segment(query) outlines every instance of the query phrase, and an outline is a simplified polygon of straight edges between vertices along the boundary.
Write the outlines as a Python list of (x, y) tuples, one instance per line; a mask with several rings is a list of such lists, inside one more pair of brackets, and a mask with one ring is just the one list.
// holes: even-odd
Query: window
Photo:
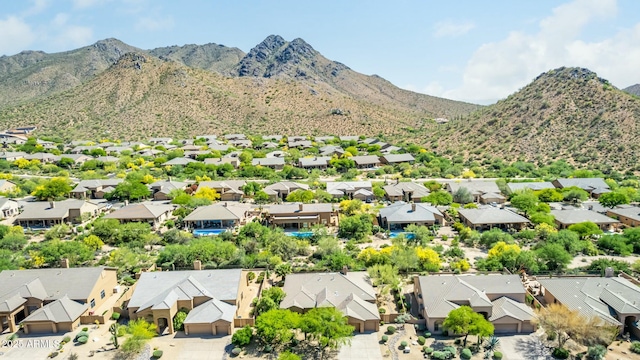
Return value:
[(90, 307), (93, 308), (95, 307), (95, 299), (92, 299), (90, 302)]
[(104, 300), (105, 295), (106, 297), (105, 290), (102, 290), (100, 294), (102, 300), (103, 298)]

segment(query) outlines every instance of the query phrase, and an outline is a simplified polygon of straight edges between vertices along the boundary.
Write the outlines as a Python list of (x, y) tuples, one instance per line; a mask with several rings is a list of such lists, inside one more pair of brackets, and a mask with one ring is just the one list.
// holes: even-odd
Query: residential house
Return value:
[(527, 227), (530, 222), (528, 219), (509, 210), (492, 207), (483, 207), (485, 208), (471, 209), (459, 209), (458, 211), (461, 221), (464, 225), (476, 230), (487, 230), (493, 228), (499, 228), (504, 230), (508, 229), (512, 229), (520, 230)]
[(394, 202), (397, 201), (404, 201), (421, 202), (423, 197), (427, 197), (431, 192), (422, 185), (418, 183), (410, 182), (397, 182), (394, 184), (387, 185), (383, 187), (386, 194), (387, 199)]
[(262, 139), (265, 140), (273, 141), (278, 142), (282, 140), (283, 138), (283, 136), (281, 135), (266, 135), (262, 136)]
[(84, 180), (80, 181), (76, 186), (70, 193), (71, 196), (79, 199), (83, 199), (87, 197), (94, 199), (102, 199), (106, 193), (108, 193), (114, 189), (117, 185), (124, 181), (123, 179), (117, 178), (113, 178), (111, 179), (106, 179)]
[(23, 159), (27, 154), (26, 152), (15, 152), (3, 151), (5, 152), (0, 152), (0, 160), (5, 160), (9, 162), (14, 162), (14, 161), (19, 159)]
[(261, 166), (270, 168), (276, 170), (282, 170), (285, 164), (285, 159), (281, 157), (275, 157), (271, 158), (256, 158), (252, 159), (252, 165), (257, 166)]
[(333, 136), (317, 136), (316, 138), (315, 136), (315, 141), (321, 143), (327, 143), (335, 140), (335, 137)]
[(264, 142), (258, 145), (255, 145), (256, 148), (263, 149), (277, 149), (279, 146), (279, 144), (274, 142), (271, 142), (267, 141), (269, 142)]
[(378, 217), (380, 226), (388, 230), (400, 230), (411, 224), (427, 226), (436, 225), (445, 225), (444, 216), (436, 207), (420, 203), (407, 203), (400, 201), (380, 209)]
[(12, 182), (8, 180), (4, 179), (0, 179), (0, 193), (12, 193), (17, 190), (17, 186)]
[(54, 201), (48, 202), (44, 201), (32, 202), (25, 202), (22, 211), (15, 219), (15, 223), (25, 228), (47, 228), (61, 224), (77, 224), (81, 223), (83, 218), (94, 217), (98, 215), (102, 210), (103, 206), (89, 201), (72, 199), (61, 201)]
[(468, 189), (473, 196), (475, 202), (482, 203), (482, 196), (485, 194), (500, 194), (501, 192), (494, 180), (472, 180), (470, 179), (465, 181), (449, 181), (445, 183), (445, 187), (452, 195), (456, 193), (460, 188), (464, 188)]
[(232, 146), (240, 149), (244, 149), (251, 148), (252, 146), (252, 141), (247, 139), (239, 139), (235, 140), (230, 140), (229, 143)]
[(606, 216), (617, 219), (621, 223), (631, 227), (635, 227), (640, 226), (640, 207), (627, 205), (621, 205), (606, 211)]
[(571, 309), (579, 312), (587, 318), (598, 317), (606, 324), (618, 326), (621, 334), (630, 333), (640, 338), (640, 287), (621, 277), (591, 277), (579, 278), (564, 278), (538, 279), (544, 299), (547, 304), (559, 303)]
[(182, 157), (177, 157), (170, 160), (169, 160), (162, 164), (164, 166), (187, 166), (188, 164), (197, 162), (197, 161), (190, 158)]
[(592, 197), (596, 198), (602, 193), (610, 191), (610, 188), (602, 178), (560, 178), (553, 181), (554, 186), (561, 189), (575, 186), (588, 192)]
[(506, 202), (506, 197), (499, 193), (495, 193), (491, 192), (489, 193), (485, 193), (481, 195), (480, 196), (480, 203), (485, 204), (502, 204)]
[(17, 201), (4, 197), (0, 197), (0, 214), (3, 219), (6, 218), (20, 214), (19, 213), (19, 205)]
[(181, 182), (169, 180), (168, 181), (160, 180), (162, 181), (157, 181), (149, 185), (152, 194), (153, 200), (170, 200), (169, 194), (175, 190), (183, 190), (190, 184), (186, 182)]
[(376, 293), (366, 272), (349, 272), (345, 271), (340, 273), (297, 273), (287, 275), (283, 289), (286, 295), (279, 306), (283, 309), (288, 309), (295, 312), (304, 313), (311, 309), (318, 307), (334, 307), (342, 312), (346, 316), (350, 325), (354, 326), (356, 332), (374, 332), (379, 330), (380, 317), (376, 303)]
[(28, 154), (24, 156), (24, 159), (29, 160), (38, 160), (40, 163), (45, 164), (50, 164), (55, 163), (59, 161), (61, 157), (50, 153), (34, 153), (32, 154)]
[(90, 156), (82, 154), (64, 154), (60, 156), (60, 159), (64, 158), (68, 158), (72, 160), (73, 160), (74, 164), (72, 165), (76, 166), (80, 166), (83, 165), (86, 161), (93, 160), (94, 158)]
[(282, 181), (267, 186), (262, 190), (269, 195), (270, 201), (275, 202), (279, 200), (284, 200), (292, 192), (298, 190), (310, 190), (308, 185), (295, 182), (286, 181)]
[(287, 154), (283, 151), (273, 151), (266, 154), (267, 159), (268, 158), (284, 158), (286, 155)]
[(326, 183), (326, 191), (335, 198), (341, 198), (358, 199), (364, 201), (372, 201), (374, 197), (372, 190), (372, 185), (370, 181), (358, 181), (336, 182), (331, 181)]
[(64, 333), (74, 331), (80, 323), (92, 323), (96, 320), (102, 323), (111, 316), (112, 311), (108, 301), (112, 296), (118, 296), (117, 269), (105, 267), (75, 268), (56, 268), (20, 270), (5, 270), (0, 273), (0, 332), (1, 334), (6, 323), (10, 332), (16, 332), (20, 323), (25, 333)]
[(380, 161), (382, 164), (386, 164), (390, 165), (402, 163), (409, 163), (411, 164), (416, 161), (412, 154), (387, 154), (380, 157)]
[(203, 188), (207, 187), (215, 190), (220, 196), (220, 201), (237, 201), (241, 200), (244, 195), (242, 188), (247, 182), (243, 180), (227, 180), (225, 181), (204, 181), (199, 183), (197, 192)]
[[(115, 154), (117, 155), (121, 154), (125, 152), (129, 152), (129, 153), (133, 152), (133, 148), (128, 146), (109, 146), (104, 148), (106, 153), (111, 155)], [(101, 144), (104, 145), (106, 144)]]
[(205, 158), (204, 160), (204, 164), (207, 165), (213, 165), (218, 166), (226, 164), (228, 164), (232, 165), (234, 169), (238, 168), (240, 164), (240, 160), (237, 158), (230, 158), (225, 157), (221, 158)]
[(290, 148), (307, 149), (313, 147), (313, 145), (312, 141), (308, 140), (293, 140), (293, 142), (290, 138), (288, 141), (288, 147)]
[(338, 215), (332, 204), (328, 203), (311, 204), (293, 203), (286, 203), (288, 204), (271, 205), (268, 209), (267, 221), (270, 225), (296, 229), (309, 228), (315, 225), (337, 226), (338, 222)]
[(335, 145), (328, 145), (320, 148), (319, 147), (320, 156), (326, 157), (341, 156), (346, 152), (339, 146)]
[(594, 211), (586, 209), (572, 208), (571, 209), (555, 210), (551, 210), (551, 214), (555, 217), (555, 221), (560, 229), (565, 229), (572, 225), (584, 222), (591, 222), (596, 224), (604, 231), (608, 230), (619, 223), (619, 221)]
[(172, 138), (168, 137), (153, 137), (148, 140), (148, 141), (153, 144), (158, 145), (165, 145), (170, 143), (174, 140)]
[(100, 156), (95, 158), (95, 160), (96, 160), (103, 163), (108, 163), (110, 162), (117, 163), (121, 160), (117, 157), (111, 156)]
[(116, 219), (123, 223), (136, 222), (149, 223), (152, 229), (158, 229), (164, 222), (170, 218), (171, 214), (176, 207), (172, 205), (140, 203), (136, 204), (127, 205), (103, 217), (106, 219)]
[(314, 169), (327, 169), (331, 157), (319, 157), (299, 158), (299, 167), (309, 170)]
[(183, 219), (186, 228), (195, 230), (200, 229), (228, 229), (245, 224), (252, 205), (234, 202), (224, 202), (211, 205), (198, 207)]
[(358, 141), (360, 137), (358, 136), (341, 136), (340, 135), (339, 140), (343, 142)]
[(130, 319), (134, 320), (141, 318), (156, 324), (159, 334), (167, 330), (170, 334), (174, 333), (173, 319), (181, 309), (187, 310), (188, 314), (184, 322), (184, 330), (186, 335), (231, 335), (234, 328), (234, 319), (237, 309), (238, 299), (244, 294), (239, 294), (242, 269), (218, 269), (216, 270), (201, 270), (146, 272), (142, 273), (134, 291), (127, 305)]
[(224, 135), (224, 138), (229, 141), (232, 140), (242, 140), (247, 139), (246, 135), (242, 134), (226, 134), (228, 135)]
[(419, 314), (425, 319), (428, 331), (440, 334), (443, 330), (442, 324), (450, 312), (462, 306), (469, 306), (476, 312), (482, 315), (494, 325), (496, 334), (513, 333), (530, 333), (536, 330), (535, 325), (531, 322), (535, 316), (533, 310), (525, 304), (526, 291), (518, 275), (431, 275), (427, 276), (414, 276), (414, 295), (417, 300)]
[(556, 187), (550, 182), (510, 182), (505, 185), (509, 194), (512, 194), (518, 191), (527, 190), (527, 189), (531, 190), (536, 191), (547, 189), (555, 189)]
[(355, 164), (357, 169), (367, 169), (376, 168), (380, 166), (381, 162), (379, 157), (375, 155), (361, 155), (359, 156), (354, 156), (350, 158)]

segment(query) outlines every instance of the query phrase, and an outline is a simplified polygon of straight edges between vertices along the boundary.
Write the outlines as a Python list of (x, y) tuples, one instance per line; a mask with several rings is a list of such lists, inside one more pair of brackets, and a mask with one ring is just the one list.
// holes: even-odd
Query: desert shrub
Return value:
[(396, 330), (397, 329), (393, 326), (388, 326), (387, 328), (387, 332), (390, 334), (394, 334)]
[(78, 338), (77, 341), (80, 344), (86, 344), (88, 341), (88, 337), (86, 336), (82, 336)]
[(607, 348), (601, 345), (594, 345), (596, 346), (589, 347), (587, 353), (587, 359), (592, 360), (603, 360), (607, 351)]
[(380, 314), (384, 314), (386, 313), (386, 309), (382, 308), (379, 308), (379, 312)]
[(547, 335), (547, 340), (549, 341), (553, 341), (555, 340), (557, 335), (556, 334), (555, 332), (548, 332)]
[(88, 331), (88, 327), (83, 327), (82, 330), (83, 332), (87, 332)]
[(493, 359), (498, 360), (499, 360), (503, 358), (503, 354), (501, 352), (495, 351), (493, 354)]
[(152, 353), (152, 357), (155, 359), (158, 359), (162, 357), (163, 353), (163, 351), (161, 350), (156, 350)]
[(565, 349), (561, 348), (554, 348), (553, 352), (552, 350), (552, 355), (554, 358), (561, 359), (567, 359), (569, 356), (569, 351)]
[(74, 338), (74, 343), (76, 340), (77, 342), (80, 337), (87, 337), (87, 339), (89, 335), (88, 332), (83, 330), (84, 331), (79, 332)]
[(9, 339), (10, 341), (18, 339), (19, 336), (18, 333), (14, 333), (8, 337), (8, 341)]
[(232, 344), (233, 344), (237, 347), (241, 347), (245, 346), (249, 344), (253, 335), (253, 331), (251, 327), (250, 326), (246, 326), (241, 329), (238, 330), (233, 334), (232, 339)]
[(72, 339), (68, 336), (65, 336), (62, 340), (63, 343), (69, 343), (71, 340)]
[(431, 337), (431, 333), (429, 332), (425, 332), (424, 335), (425, 338), (427, 338)]
[(121, 317), (120, 313), (116, 312), (114, 312), (111, 317), (112, 319), (117, 321), (118, 319), (119, 321), (120, 315)]
[(461, 359), (470, 359), (472, 357), (472, 353), (470, 349), (466, 348), (462, 350), (460, 356)]
[(234, 356), (239, 356), (242, 351), (242, 349), (238, 347), (234, 348), (233, 348), (231, 352)]
[(407, 341), (402, 341), (400, 345), (402, 347), (400, 348), (405, 348), (407, 345), (408, 347), (408, 345)]
[(419, 336), (417, 340), (418, 344), (420, 345), (424, 345), (426, 341), (426, 340), (423, 336)]
[(462, 339), (458, 338), (454, 340), (454, 344), (456, 345), (460, 345), (462, 343)]
[(388, 337), (387, 335), (383, 335), (382, 338), (382, 342), (385, 343), (388, 341)]
[(423, 352), (428, 355), (429, 354), (433, 353), (434, 349), (430, 347), (426, 346), (423, 347)]
[(435, 351), (431, 353), (431, 357), (432, 359), (441, 360), (446, 360), (447, 356), (445, 353), (446, 352), (439, 351)]
[(634, 341), (630, 346), (630, 351), (637, 354), (640, 354), (640, 341)]
[(444, 351), (446, 356), (446, 353), (449, 353), (449, 356), (446, 357), (451, 358), (455, 356), (457, 351), (456, 352), (456, 348), (452, 346), (447, 346), (443, 348), (443, 353)]
[(265, 345), (263, 349), (264, 352), (267, 353), (271, 353), (273, 351), (273, 347), (270, 345)]
[(58, 356), (60, 354), (57, 352), (53, 352), (49, 354), (48, 357), (50, 358), (54, 358)]

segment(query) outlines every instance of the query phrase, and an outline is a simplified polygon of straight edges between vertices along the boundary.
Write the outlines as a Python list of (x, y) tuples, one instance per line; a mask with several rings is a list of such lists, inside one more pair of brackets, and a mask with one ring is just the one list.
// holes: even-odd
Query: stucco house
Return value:
[(267, 222), (271, 225), (286, 228), (292, 228), (296, 229), (309, 228), (315, 225), (337, 226), (338, 222), (338, 216), (337, 212), (334, 208), (333, 204), (327, 203), (311, 204), (291, 203), (286, 204), (272, 205), (267, 210)]
[(116, 219), (123, 223), (136, 222), (149, 223), (153, 229), (158, 229), (163, 223), (165, 221), (170, 218), (172, 212), (176, 207), (172, 205), (139, 203), (140, 204), (131, 204), (123, 207), (105, 216), (104, 219)]
[(420, 203), (406, 203), (401, 201), (394, 203), (387, 207), (381, 208), (378, 216), (380, 226), (388, 230), (404, 229), (408, 225), (412, 224), (417, 225), (429, 226), (437, 224), (440, 225), (445, 225), (444, 216), (436, 207)]
[(461, 221), (464, 225), (476, 230), (487, 230), (493, 228), (499, 228), (504, 230), (511, 229), (521, 230), (530, 224), (530, 221), (526, 218), (509, 210), (493, 207), (483, 207), (485, 208), (471, 209), (462, 209), (458, 210)]

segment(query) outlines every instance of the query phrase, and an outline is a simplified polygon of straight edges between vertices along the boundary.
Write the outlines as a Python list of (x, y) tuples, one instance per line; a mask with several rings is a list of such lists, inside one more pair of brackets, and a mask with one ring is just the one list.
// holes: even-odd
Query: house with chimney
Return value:
[(308, 170), (317, 169), (324, 170), (328, 167), (331, 157), (325, 156), (320, 156), (318, 157), (310, 157), (300, 158), (298, 165), (299, 167)]
[(495, 181), (491, 180), (475, 180), (469, 179), (462, 181), (449, 181), (445, 183), (445, 189), (453, 195), (461, 188), (466, 188), (473, 196), (474, 202), (481, 203), (487, 203), (494, 202), (503, 203), (507, 200), (501, 194), (501, 192)]
[(418, 183), (410, 182), (400, 182), (398, 181), (394, 184), (390, 184), (383, 187), (387, 199), (392, 202), (401, 201), (418, 203), (422, 201), (421, 199), (429, 195), (430, 191), (422, 185)]
[(251, 210), (252, 206), (249, 204), (234, 202), (222, 202), (216, 204), (198, 207), (183, 219), (186, 228), (192, 230), (228, 229), (245, 224)]
[(24, 202), (22, 211), (15, 219), (14, 223), (25, 228), (46, 229), (56, 225), (65, 224), (78, 224), (82, 222), (83, 218), (92, 218), (98, 216), (105, 208), (105, 204), (99, 204), (84, 200), (70, 199), (62, 201), (50, 201)]
[(338, 213), (333, 204), (329, 203), (308, 204), (298, 203), (287, 203), (285, 204), (271, 205), (265, 210), (267, 214), (266, 219), (268, 224), (274, 227), (278, 227), (298, 229), (308, 229), (315, 225), (338, 226)]
[(445, 225), (444, 215), (435, 207), (424, 203), (407, 203), (400, 201), (380, 209), (378, 219), (380, 226), (388, 230), (402, 230), (409, 224), (425, 226), (440, 225)]
[(285, 200), (288, 195), (293, 192), (297, 190), (309, 190), (309, 185), (304, 184), (295, 182), (287, 181), (281, 181), (267, 186), (262, 190), (269, 195), (269, 201), (276, 202), (280, 200)]
[(117, 178), (111, 179), (103, 179), (83, 180), (78, 183), (71, 192), (70, 195), (78, 199), (84, 199), (88, 198), (93, 199), (103, 199), (106, 194), (114, 190), (117, 185), (124, 181), (123, 179)]
[(159, 229), (165, 221), (169, 219), (175, 207), (174, 205), (140, 203), (135, 204), (130, 204), (114, 211), (109, 214), (104, 216), (105, 219), (115, 219), (123, 224), (133, 222), (149, 223), (152, 229)]
[(474, 230), (488, 230), (493, 228), (497, 228), (505, 230), (512, 229), (520, 230), (525, 228), (531, 223), (528, 219), (507, 209), (498, 208), (489, 206), (475, 209), (459, 209), (458, 212), (462, 223), (466, 226)]
[(326, 191), (334, 197), (339, 198), (358, 199), (364, 201), (372, 201), (374, 197), (372, 190), (372, 185), (370, 181), (352, 181), (338, 182), (330, 181), (326, 183)]

